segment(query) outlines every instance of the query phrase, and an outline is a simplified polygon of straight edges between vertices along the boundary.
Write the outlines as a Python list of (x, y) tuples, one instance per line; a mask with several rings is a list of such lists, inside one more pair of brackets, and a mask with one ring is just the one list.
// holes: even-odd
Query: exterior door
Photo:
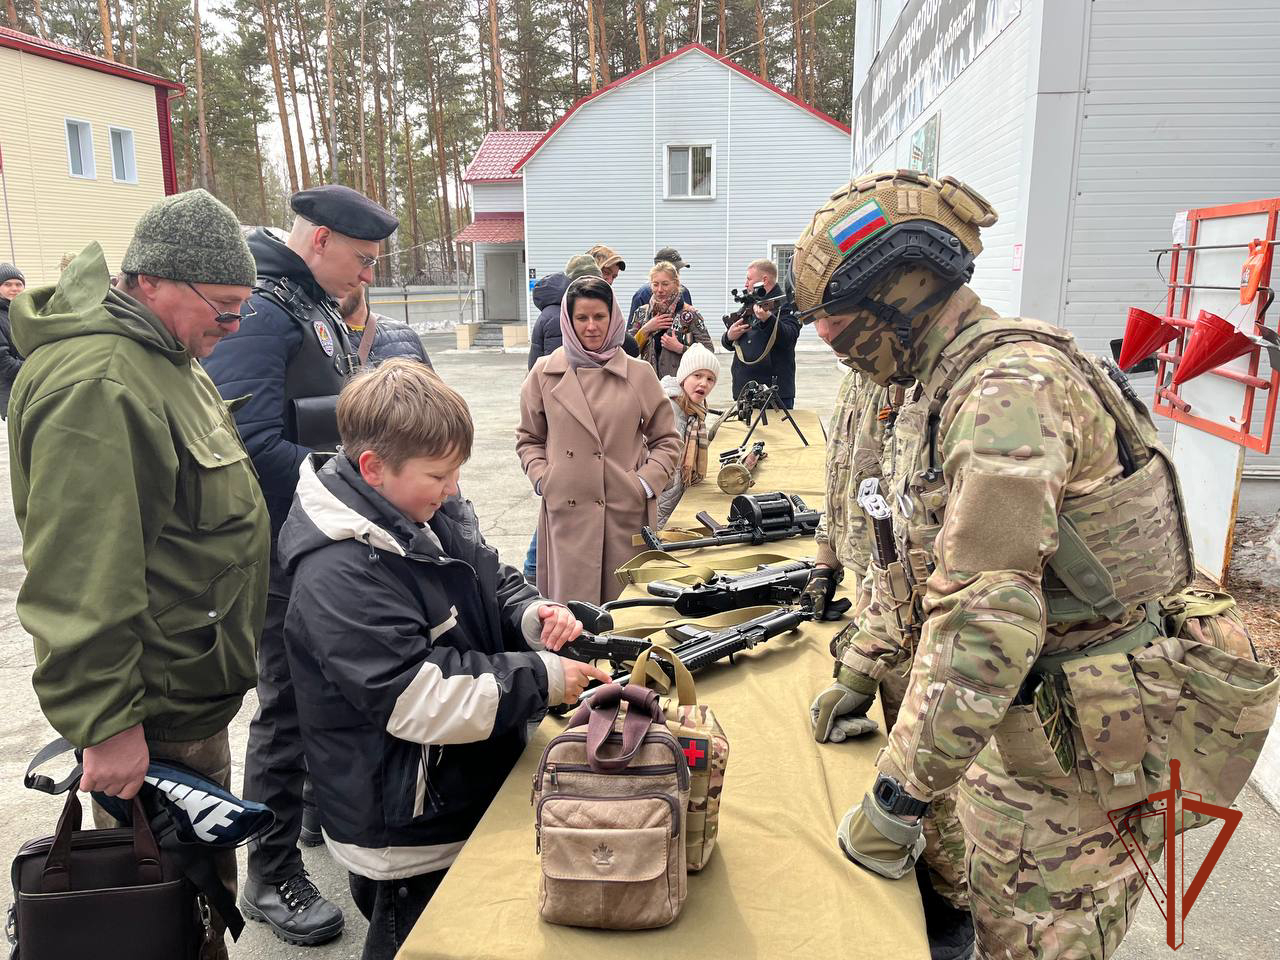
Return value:
[(485, 253), (485, 319), (492, 322), (513, 321), (519, 318), (518, 300), (519, 290), (519, 259), (517, 253)]

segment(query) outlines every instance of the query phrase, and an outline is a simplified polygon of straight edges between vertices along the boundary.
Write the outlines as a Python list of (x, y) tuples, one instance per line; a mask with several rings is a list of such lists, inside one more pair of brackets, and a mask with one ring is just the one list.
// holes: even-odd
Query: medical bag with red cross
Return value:
[(693, 679), (688, 670), (671, 650), (655, 646), (642, 653), (635, 663), (630, 682), (643, 684), (654, 675), (666, 676), (662, 669), (649, 670), (650, 659), (665, 659), (671, 664), (676, 680), (674, 697), (662, 701), (669, 731), (679, 740), (690, 772), (690, 796), (686, 824), (686, 847), (688, 870), (697, 871), (705, 866), (714, 850), (718, 829), (720, 802), (729, 750), (728, 740), (710, 707), (697, 702)]

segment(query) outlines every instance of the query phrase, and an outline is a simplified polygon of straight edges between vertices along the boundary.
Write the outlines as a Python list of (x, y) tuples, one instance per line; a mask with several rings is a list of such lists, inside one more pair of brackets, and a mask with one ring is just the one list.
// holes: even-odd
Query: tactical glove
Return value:
[(837, 831), (837, 841), (844, 855), (859, 866), (890, 879), (898, 879), (912, 871), (915, 863), (925, 845), (922, 822), (907, 823), (881, 809), (869, 792), (860, 804), (856, 805), (847, 812)]
[(875, 681), (840, 664), (837, 668), (835, 682), (819, 694), (810, 707), (813, 734), (817, 742), (841, 742), (848, 738), (873, 732), (878, 728), (876, 722), (865, 715), (874, 699), (877, 686)]
[(848, 599), (834, 600), (834, 594), (843, 577), (843, 570), (820, 565), (814, 567), (800, 598), (800, 605), (804, 608), (812, 610), (816, 619), (832, 621), (840, 619), (850, 608), (851, 603)]

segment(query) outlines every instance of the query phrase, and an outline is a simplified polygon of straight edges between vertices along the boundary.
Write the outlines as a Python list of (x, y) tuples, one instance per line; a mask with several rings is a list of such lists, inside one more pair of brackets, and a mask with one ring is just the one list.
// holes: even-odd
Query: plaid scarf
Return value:
[(694, 402), (682, 390), (676, 401), (686, 416), (685, 433), (684, 438), (685, 444), (680, 463), (680, 474), (683, 485), (687, 487), (701, 482), (707, 474), (708, 451), (709, 443), (705, 422), (707, 410), (705, 405)]

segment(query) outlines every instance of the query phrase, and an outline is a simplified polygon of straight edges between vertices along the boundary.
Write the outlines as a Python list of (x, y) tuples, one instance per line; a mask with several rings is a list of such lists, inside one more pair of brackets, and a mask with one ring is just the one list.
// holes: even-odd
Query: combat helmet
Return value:
[(969, 281), (982, 246), (978, 230), (996, 223), (997, 213), (979, 193), (953, 177), (936, 179), (918, 171), (902, 170), (863, 175), (834, 193), (816, 213), (794, 248), (790, 281), (798, 318), (803, 322), (841, 314), (861, 314), (831, 346), (842, 354), (856, 341), (872, 333), (879, 340), (891, 330), (899, 342), (893, 345), (899, 352), (907, 347), (913, 318), (894, 305), (892, 291), (885, 289), (885, 281), (901, 272), (901, 267), (920, 266), (939, 278), (946, 293)]

